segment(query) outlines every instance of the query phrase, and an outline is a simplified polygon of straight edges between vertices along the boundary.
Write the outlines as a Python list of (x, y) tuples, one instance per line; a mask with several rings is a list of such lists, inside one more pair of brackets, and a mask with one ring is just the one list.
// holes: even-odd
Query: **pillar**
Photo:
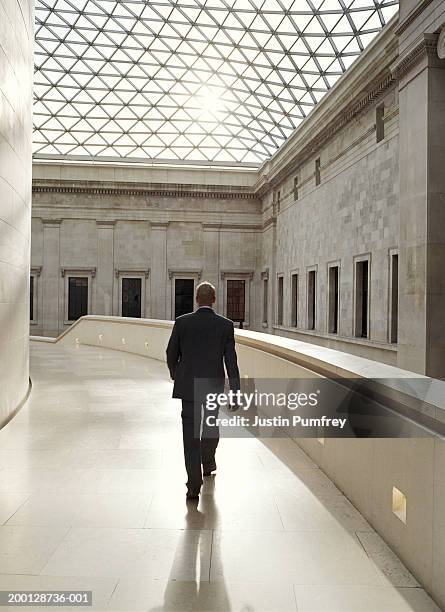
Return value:
[(52, 220), (42, 219), (43, 227), (43, 257), (42, 280), (43, 306), (43, 314), (42, 321), (43, 335), (48, 336), (57, 336), (61, 330), (59, 327), (60, 297), (59, 289), (60, 285), (60, 228), (61, 220)]
[(97, 263), (96, 286), (96, 310), (95, 314), (100, 314), (109, 316), (113, 314), (113, 292), (114, 270), (114, 221), (97, 221), (97, 238), (98, 242), (97, 255), (98, 259)]
[[(421, 13), (413, 20), (402, 1), (401, 13), (410, 25), (405, 27), (403, 20), (399, 28), (400, 57), (394, 70), (399, 80), (400, 130), (400, 235), (399, 336), (398, 365), (405, 369), (438, 378), (445, 377), (445, 172), (445, 62), (438, 57), (438, 44), (437, 21), (425, 24)], [(420, 31), (415, 31), (418, 20)]]
[(151, 306), (150, 310), (152, 318), (162, 319), (166, 319), (167, 315), (167, 253), (167, 233), (168, 223), (162, 222), (151, 222), (151, 269), (150, 273), (151, 285), (150, 291), (151, 299)]
[(217, 299), (215, 310), (222, 314), (223, 312), (223, 291), (224, 283), (220, 283), (219, 273), (220, 265), (220, 235), (221, 223), (203, 223), (204, 255), (202, 279), (211, 283), (215, 286)]

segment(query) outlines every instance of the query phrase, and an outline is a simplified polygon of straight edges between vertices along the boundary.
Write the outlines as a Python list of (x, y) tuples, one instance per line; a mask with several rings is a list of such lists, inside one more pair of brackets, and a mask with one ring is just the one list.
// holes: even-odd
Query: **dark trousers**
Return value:
[(209, 426), (206, 422), (206, 417), (210, 415), (218, 417), (216, 409), (209, 411), (200, 404), (192, 401), (182, 400), (182, 410), (181, 414), (183, 431), (183, 441), (185, 465), (188, 477), (187, 486), (192, 489), (199, 489), (202, 484), (202, 471), (215, 469), (215, 453), (219, 440), (219, 428), (215, 426)]

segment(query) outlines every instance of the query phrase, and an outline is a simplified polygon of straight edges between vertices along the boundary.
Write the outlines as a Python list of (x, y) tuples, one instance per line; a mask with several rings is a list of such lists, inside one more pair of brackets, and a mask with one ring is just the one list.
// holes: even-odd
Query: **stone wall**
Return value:
[[(35, 279), (39, 288), (36, 317), (31, 326), (31, 333), (56, 336), (68, 326), (66, 313), (67, 305), (66, 280), (70, 273), (89, 275), (91, 284), (90, 313), (120, 315), (120, 277), (134, 273), (140, 275), (143, 283), (142, 317), (168, 319), (174, 316), (174, 283), (176, 278), (191, 277), (196, 282), (206, 279), (215, 284), (218, 292), (218, 311), (223, 312), (225, 308), (225, 279), (240, 275), (247, 280), (249, 304), (255, 304), (255, 290), (249, 279), (256, 267), (258, 243), (257, 233), (261, 223), (261, 202), (250, 193), (243, 193), (239, 184), (237, 193), (227, 192), (221, 184), (213, 189), (222, 189), (221, 197), (206, 196), (204, 183), (189, 195), (181, 195), (178, 186), (168, 194), (148, 193), (142, 188), (142, 176), (134, 173), (131, 190), (124, 190), (120, 181), (102, 181), (94, 190), (87, 187), (83, 168), (79, 167), (76, 179), (70, 167), (70, 185), (76, 184), (81, 192), (71, 192), (64, 177), (53, 190), (42, 180), (41, 190), (34, 193), (32, 270), (40, 275)], [(63, 192), (59, 188), (62, 182), (65, 186)], [(200, 178), (205, 183), (206, 178), (205, 173)], [(38, 170), (35, 165), (35, 183)]]
[(31, 159), (32, 119), (33, 17), (33, 2), (26, 0), (0, 0), (0, 364), (0, 424), (6, 420), (26, 397), (29, 383), (28, 366), (29, 300), (29, 272), (32, 164)]
[[(271, 244), (265, 246), (266, 258), (275, 270), (275, 276), (284, 275), (283, 325), (278, 325), (276, 295), (271, 327), (276, 333), (375, 358), (394, 364), (397, 358), (396, 347), (389, 342), (389, 319), (390, 253), (397, 251), (399, 239), (398, 109), (397, 91), (392, 89), (365, 113), (350, 123), (333, 139), (300, 167), (297, 173), (277, 185), (275, 189), (280, 191), (280, 210), (276, 212), (276, 246), (273, 252)], [(370, 276), (369, 333), (366, 339), (355, 338), (354, 325), (354, 258), (369, 255)], [(328, 333), (328, 264), (339, 265), (339, 325), (337, 333)], [(307, 311), (307, 286), (308, 270), (315, 267), (317, 274), (315, 331), (309, 330)], [(385, 137), (377, 144), (375, 122), (376, 106), (384, 105)], [(291, 320), (292, 308), (291, 275), (298, 273), (298, 291), (297, 322)], [(314, 173), (315, 161), (319, 156), (321, 163), (321, 183), (316, 186)], [(270, 196), (264, 202), (264, 214), (269, 215), (272, 203)], [(298, 177), (298, 200), (294, 196), (294, 177)], [(277, 293), (276, 278), (274, 286)]]

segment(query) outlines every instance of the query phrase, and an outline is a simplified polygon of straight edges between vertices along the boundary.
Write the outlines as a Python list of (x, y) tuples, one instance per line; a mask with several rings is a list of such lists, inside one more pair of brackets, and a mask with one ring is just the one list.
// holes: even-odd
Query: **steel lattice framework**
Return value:
[(258, 165), (271, 156), (397, 11), (397, 0), (48, 0), (36, 0), (36, 22), (34, 136), (35, 157), (86, 157), (174, 162)]

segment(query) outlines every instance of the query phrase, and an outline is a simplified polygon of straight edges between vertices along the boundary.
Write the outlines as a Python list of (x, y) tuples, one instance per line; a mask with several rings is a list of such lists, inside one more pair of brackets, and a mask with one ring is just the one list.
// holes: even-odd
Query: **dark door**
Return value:
[(141, 292), (142, 282), (140, 278), (122, 278), (122, 316), (127, 317), (141, 318)]
[(235, 322), (244, 322), (245, 316), (245, 280), (227, 280), (227, 317)]
[(363, 268), (362, 276), (362, 301), (361, 306), (362, 312), (361, 317), (362, 325), (361, 336), (367, 339), (368, 335), (368, 262), (362, 262), (362, 270)]
[(33, 321), (34, 317), (34, 277), (30, 275), (30, 320)]
[(175, 320), (178, 316), (194, 311), (194, 279), (175, 279)]
[(68, 321), (74, 321), (88, 313), (88, 277), (69, 277), (68, 292)]

